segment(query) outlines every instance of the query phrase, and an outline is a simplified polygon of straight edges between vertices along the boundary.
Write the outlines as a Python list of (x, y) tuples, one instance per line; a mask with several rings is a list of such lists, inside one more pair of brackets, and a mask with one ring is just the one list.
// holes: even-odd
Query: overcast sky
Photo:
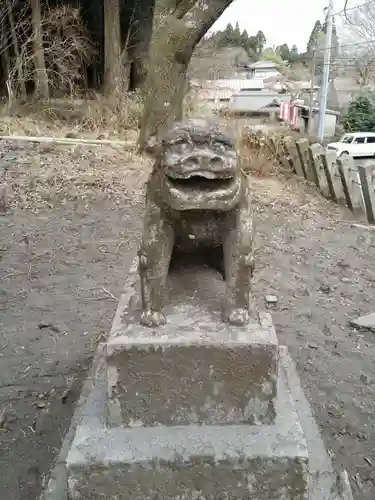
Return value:
[[(223, 29), (229, 22), (234, 25), (238, 20), (241, 30), (246, 29), (250, 35), (255, 35), (258, 30), (263, 30), (269, 46), (286, 43), (291, 47), (295, 43), (300, 51), (304, 51), (314, 24), (317, 19), (324, 20), (324, 14), (323, 10), (327, 5), (327, 0), (235, 0), (215, 24), (213, 29)], [(345, 0), (334, 0), (334, 13), (342, 10), (345, 4)], [(349, 0), (347, 5), (349, 9), (354, 6), (365, 2), (367, 0)], [(335, 22), (339, 23), (341, 14), (337, 14)]]

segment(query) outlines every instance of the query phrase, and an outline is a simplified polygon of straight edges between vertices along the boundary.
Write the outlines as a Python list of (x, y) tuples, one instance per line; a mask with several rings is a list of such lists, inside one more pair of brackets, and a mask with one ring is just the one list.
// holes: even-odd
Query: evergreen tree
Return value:
[(231, 45), (232, 43), (234, 30), (232, 25), (230, 24), (232, 23), (228, 23), (224, 31), (223, 32), (219, 32), (221, 35), (220, 40), (221, 38), (221, 45), (226, 46)]
[(235, 28), (233, 32), (232, 45), (237, 46), (241, 46), (242, 39), (241, 36), (241, 32), (239, 27), (239, 23), (237, 21)]
[[(330, 80), (334, 79), (337, 75), (337, 71), (336, 64), (339, 53), (339, 44), (335, 20), (333, 19), (332, 33), (331, 44), (331, 62), (329, 76)], [(319, 38), (318, 49), (316, 56), (317, 56), (316, 73), (317, 77), (321, 77), (324, 67), (324, 62), (325, 40), (327, 28), (327, 21), (326, 19), (322, 26)]]
[(245, 29), (241, 34), (241, 47), (242, 47), (247, 51), (245, 52), (249, 52), (249, 36), (247, 30)]
[(370, 93), (363, 93), (351, 101), (347, 112), (343, 119), (344, 129), (350, 132), (371, 132), (375, 131), (375, 105), (374, 96)]
[(307, 53), (308, 57), (311, 57), (314, 50), (318, 49), (319, 40), (319, 36), (322, 30), (322, 26), (320, 20), (317, 20), (315, 23), (308, 42), (307, 47)]
[(297, 62), (300, 59), (298, 49), (296, 45), (293, 45), (290, 50), (290, 59), (289, 59), (291, 63)]
[(266, 38), (264, 34), (260, 29), (255, 36), (256, 42), (256, 52), (259, 57), (262, 53), (264, 49), (266, 42)]
[(285, 61), (290, 61), (290, 50), (287, 44), (285, 43), (282, 45), (277, 47), (276, 50), (277, 55), (279, 55), (282, 60)]

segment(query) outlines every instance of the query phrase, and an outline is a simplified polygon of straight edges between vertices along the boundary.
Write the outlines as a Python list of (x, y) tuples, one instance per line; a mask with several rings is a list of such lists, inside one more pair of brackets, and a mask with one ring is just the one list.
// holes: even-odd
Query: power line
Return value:
[[(352, 10), (356, 10), (371, 4), (375, 3), (374, 0), (369, 0), (361, 4), (347, 8), (345, 7), (341, 10), (333, 13), (333, 16), (344, 14), (349, 11)], [(346, 3), (347, 5), (347, 0)]]
[(368, 45), (372, 43), (375, 43), (375, 39), (370, 39), (365, 41), (359, 42), (350, 43), (341, 45), (342, 44), (332, 44), (328, 47), (326, 47), (315, 49), (319, 52), (323, 52), (326, 50), (330, 49), (330, 50), (338, 48), (340, 49), (348, 47), (359, 47)]

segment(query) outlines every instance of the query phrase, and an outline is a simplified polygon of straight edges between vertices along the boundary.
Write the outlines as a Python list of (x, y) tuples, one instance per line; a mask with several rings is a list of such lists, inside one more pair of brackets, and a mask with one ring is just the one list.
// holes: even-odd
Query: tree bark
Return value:
[(155, 32), (151, 45), (150, 52), (149, 65), (145, 87), (146, 97), (139, 139), (139, 144), (141, 151), (145, 146), (147, 139), (151, 136), (158, 136), (164, 131), (175, 121), (181, 118), (183, 101), (185, 92), (187, 71), (194, 49), (200, 40), (233, 0), (179, 0)]
[(123, 83), (123, 73), (121, 57), (120, 19), (120, 13), (119, 0), (104, 0), (104, 40), (105, 62), (104, 85), (104, 91), (107, 96), (113, 95), (118, 91), (122, 91)]
[(35, 66), (35, 94), (36, 96), (46, 100), (49, 98), (49, 91), (48, 78), (45, 65), (43, 42), (43, 32), (41, 13), (40, 0), (31, 0), (33, 34), (33, 38)]

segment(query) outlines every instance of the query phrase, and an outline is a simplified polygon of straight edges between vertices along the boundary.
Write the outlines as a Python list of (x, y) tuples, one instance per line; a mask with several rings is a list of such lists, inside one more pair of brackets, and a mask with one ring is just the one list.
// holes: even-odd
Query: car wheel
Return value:
[(350, 155), (349, 154), (347, 151), (342, 152), (339, 156), (339, 159), (341, 160), (345, 160), (344, 161), (348, 159)]

